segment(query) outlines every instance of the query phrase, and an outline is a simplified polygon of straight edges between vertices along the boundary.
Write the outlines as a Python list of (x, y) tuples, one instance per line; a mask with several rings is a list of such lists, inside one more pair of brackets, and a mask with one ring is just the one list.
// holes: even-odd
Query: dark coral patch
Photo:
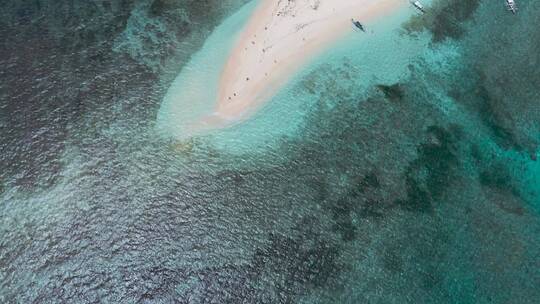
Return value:
[(405, 92), (404, 93), (404, 88), (401, 84), (397, 83), (396, 84), (390, 85), (377, 85), (376, 87), (383, 93), (385, 97), (391, 101), (395, 102), (400, 101), (404, 98)]
[(439, 199), (453, 178), (452, 170), (459, 164), (457, 153), (457, 143), (461, 135), (461, 129), (456, 126), (452, 127), (450, 131), (438, 126), (432, 126), (427, 129), (425, 142), (419, 145), (418, 150), (418, 158), (410, 164), (405, 174), (405, 179), (407, 191), (407, 199), (395, 201), (400, 206), (405, 210), (425, 213), (433, 212), (434, 204), (438, 198)]
[(409, 33), (413, 33), (427, 30), (433, 34), (432, 42), (440, 42), (446, 39), (460, 39), (465, 33), (464, 22), (472, 18), (479, 5), (480, 0), (452, 0), (450, 1), (440, 1), (435, 3), (432, 7), (428, 8), (426, 14), (412, 17), (404, 26), (405, 30)]

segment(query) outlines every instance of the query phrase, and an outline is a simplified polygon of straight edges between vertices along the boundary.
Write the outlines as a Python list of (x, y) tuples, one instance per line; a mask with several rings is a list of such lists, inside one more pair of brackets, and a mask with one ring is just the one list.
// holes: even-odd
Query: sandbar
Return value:
[(249, 117), (267, 101), (271, 99), (291, 78), (300, 69), (318, 54), (325, 50), (331, 45), (356, 29), (352, 23), (352, 19), (360, 21), (366, 28), (366, 32), (359, 32), (358, 35), (370, 35), (370, 23), (389, 16), (394, 12), (407, 4), (407, 0), (260, 0), (260, 2), (240, 34), (237, 41), (233, 47), (220, 75), (215, 110), (212, 114), (200, 120), (193, 128), (211, 129), (223, 127)]

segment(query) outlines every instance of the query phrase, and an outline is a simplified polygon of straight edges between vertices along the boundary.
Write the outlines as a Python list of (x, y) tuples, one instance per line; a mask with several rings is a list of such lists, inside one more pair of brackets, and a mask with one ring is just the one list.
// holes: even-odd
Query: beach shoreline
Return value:
[(367, 33), (357, 33), (369, 35), (369, 23), (374, 22), (378, 19), (389, 15), (407, 4), (405, 0), (336, 0), (330, 1), (318, 0), (284, 1), (262, 0), (243, 29), (225, 64), (220, 76), (215, 111), (211, 116), (203, 119), (203, 124), (207, 127), (221, 127), (248, 117), (269, 100), (304, 66), (313, 58), (323, 52), (335, 42), (341, 40), (355, 29), (350, 19), (358, 20), (368, 26)]

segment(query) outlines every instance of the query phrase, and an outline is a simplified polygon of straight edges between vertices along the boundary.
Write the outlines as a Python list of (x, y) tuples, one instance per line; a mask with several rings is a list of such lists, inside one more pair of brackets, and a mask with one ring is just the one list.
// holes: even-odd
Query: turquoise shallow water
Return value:
[[(291, 83), (248, 122), (187, 142), (175, 140), (159, 123), (164, 98), (171, 87), (192, 96), (200, 80), (215, 74), (214, 66), (190, 71), (197, 75), (189, 86), (173, 86), (182, 69), (195, 64), (215, 34), (248, 1), (175, 1), (155, 0), (69, 1), (8, 1), (0, 12), (0, 136), (0, 303), (521, 303), (536, 303), (540, 295), (540, 190), (539, 186), (540, 98), (540, 55), (539, 8), (531, 2), (519, 1), (520, 13), (510, 15), (499, 1), (469, 0), (436, 0), (423, 17), (412, 13), (367, 26), (375, 32), (350, 36), (299, 72)], [(396, 31), (382, 31), (400, 21), (405, 21)], [(184, 115), (207, 110), (204, 105)]]

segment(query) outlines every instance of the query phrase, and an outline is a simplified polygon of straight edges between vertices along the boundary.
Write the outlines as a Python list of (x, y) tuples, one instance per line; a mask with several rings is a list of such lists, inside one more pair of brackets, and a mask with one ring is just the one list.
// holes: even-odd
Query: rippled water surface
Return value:
[[(24, 1), (6, 0), (0, 14), (0, 303), (536, 303), (540, 295), (540, 154), (540, 52), (540, 9), (534, 1), (519, 1), (518, 15), (508, 14), (502, 1), (470, 0), (435, 0), (425, 16), (410, 14), (386, 41), (374, 31), (373, 52), (343, 45), (308, 68), (251, 121), (215, 135), (181, 140), (162, 135), (156, 121), (163, 99), (177, 75), (202, 48), (214, 29), (249, 1), (239, 0), (202, 0)], [(393, 56), (373, 69), (373, 61), (397, 53), (385, 45), (393, 41), (406, 64)], [(270, 123), (281, 113), (293, 113), (290, 125)]]

